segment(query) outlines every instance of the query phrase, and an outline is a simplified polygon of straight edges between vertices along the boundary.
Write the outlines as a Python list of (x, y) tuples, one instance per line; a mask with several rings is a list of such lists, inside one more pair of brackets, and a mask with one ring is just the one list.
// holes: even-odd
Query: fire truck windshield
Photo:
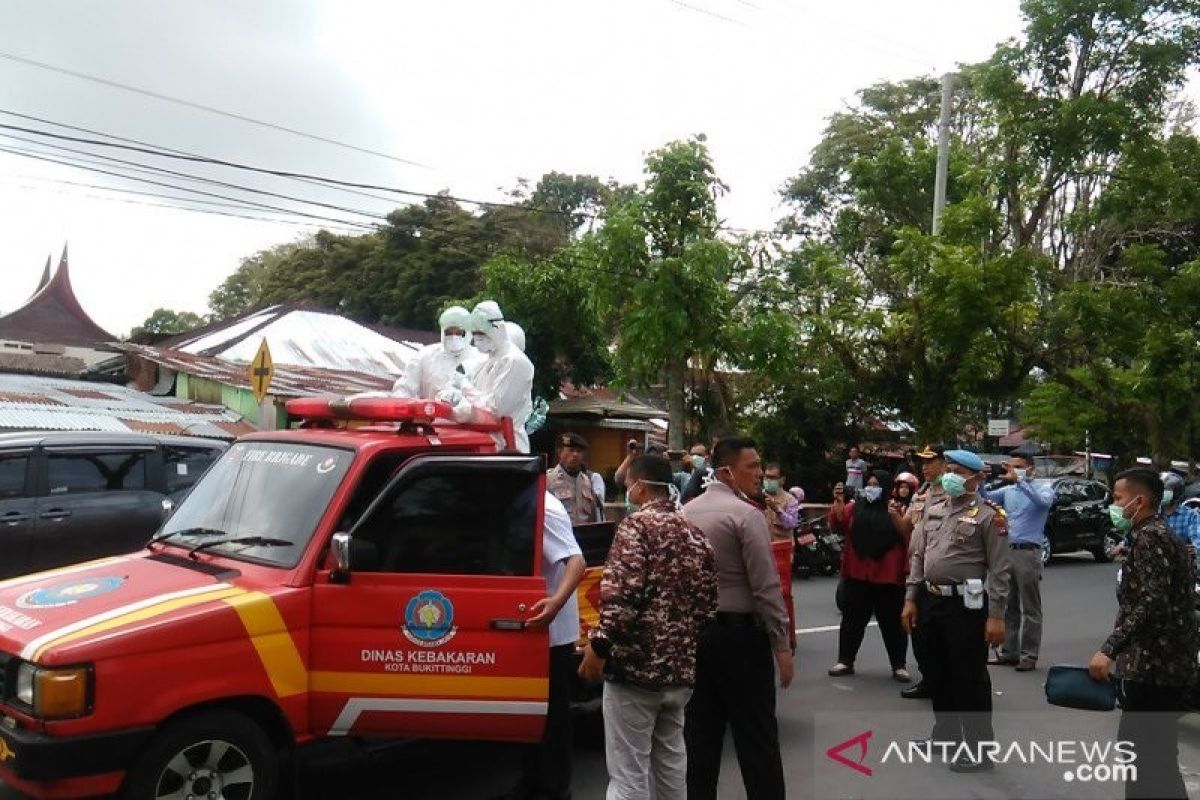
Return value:
[[(157, 539), (192, 549), (208, 538), (204, 548), (227, 555), (287, 567), (294, 566), (303, 553), (317, 523), (352, 462), (355, 454), (348, 450), (291, 443), (249, 442), (235, 444), (201, 479), (163, 527)], [(220, 545), (205, 531), (214, 531), (232, 540)], [(295, 543), (296, 547), (278, 547), (279, 540)]]

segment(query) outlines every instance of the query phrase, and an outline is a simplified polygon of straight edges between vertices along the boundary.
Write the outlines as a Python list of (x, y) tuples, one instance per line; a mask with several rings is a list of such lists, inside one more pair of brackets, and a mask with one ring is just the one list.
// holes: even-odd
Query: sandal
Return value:
[(910, 673), (904, 667), (893, 669), (893, 677), (897, 682), (906, 683), (910, 683), (912, 680)]
[(854, 674), (854, 666), (839, 662), (828, 670), (828, 675), (832, 677), (840, 677)]

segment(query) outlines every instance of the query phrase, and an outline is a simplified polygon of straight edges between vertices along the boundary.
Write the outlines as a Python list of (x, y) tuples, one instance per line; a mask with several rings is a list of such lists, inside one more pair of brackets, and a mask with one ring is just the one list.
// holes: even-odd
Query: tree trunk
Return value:
[(685, 355), (679, 354), (670, 359), (665, 367), (666, 396), (669, 416), (668, 445), (672, 450), (684, 450), (686, 413), (685, 394), (685, 384), (687, 359)]

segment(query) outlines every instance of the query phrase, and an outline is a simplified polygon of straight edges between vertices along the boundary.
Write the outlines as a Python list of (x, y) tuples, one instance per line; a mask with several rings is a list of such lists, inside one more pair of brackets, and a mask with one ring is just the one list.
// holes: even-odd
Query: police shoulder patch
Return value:
[(1003, 507), (990, 500), (983, 500), (985, 505), (994, 511), (994, 517), (993, 517), (996, 533), (1001, 536), (1006, 536), (1008, 532), (1007, 525), (1007, 516)]

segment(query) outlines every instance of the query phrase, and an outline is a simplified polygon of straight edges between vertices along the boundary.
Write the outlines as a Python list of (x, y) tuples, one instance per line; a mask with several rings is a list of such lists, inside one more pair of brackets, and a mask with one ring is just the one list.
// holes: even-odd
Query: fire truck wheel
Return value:
[(127, 775), (122, 788), (121, 797), (130, 800), (266, 800), (274, 796), (279, 768), (277, 752), (261, 727), (243, 714), (229, 710), (207, 710), (180, 718), (161, 729)]

